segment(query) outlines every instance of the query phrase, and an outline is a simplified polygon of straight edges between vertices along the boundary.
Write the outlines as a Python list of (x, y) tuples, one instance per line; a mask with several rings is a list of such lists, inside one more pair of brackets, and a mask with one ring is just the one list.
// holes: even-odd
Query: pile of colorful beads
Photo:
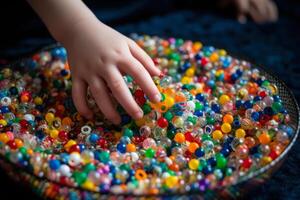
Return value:
[[(118, 109), (122, 117), (121, 126), (114, 126), (102, 120), (100, 113), (94, 121), (87, 121), (77, 113), (71, 98), (71, 82), (69, 66), (66, 60), (65, 48), (57, 47), (47, 51), (43, 51), (21, 62), (16, 67), (26, 69), (26, 73), (6, 68), (0, 71), (0, 155), (21, 168), (35, 175), (60, 184), (97, 192), (118, 194), (127, 193), (139, 195), (150, 194), (196, 192), (228, 186), (236, 183), (243, 177), (269, 164), (282, 153), (293, 137), (294, 131), (289, 125), (289, 116), (278, 93), (276, 85), (270, 82), (246, 61), (242, 61), (227, 55), (226, 51), (209, 46), (203, 46), (201, 42), (195, 42), (172, 38), (166, 39), (155, 37), (133, 35), (134, 40), (150, 55), (157, 66), (161, 68), (165, 75), (153, 78), (162, 95), (162, 101), (155, 104), (150, 102), (143, 92), (130, 76), (123, 77), (134, 97), (144, 112), (144, 118), (134, 121), (120, 106)], [(93, 99), (89, 99), (89, 105), (95, 106)]]

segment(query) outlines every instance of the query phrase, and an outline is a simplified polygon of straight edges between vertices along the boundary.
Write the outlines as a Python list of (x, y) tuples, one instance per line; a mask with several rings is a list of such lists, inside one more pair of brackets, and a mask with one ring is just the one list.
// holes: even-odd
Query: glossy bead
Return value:
[(235, 132), (235, 137), (240, 138), (244, 138), (246, 134), (245, 130), (244, 130), (240, 128), (241, 129), (237, 129)]
[(229, 133), (231, 130), (231, 125), (228, 123), (224, 123), (221, 125), (221, 129), (223, 133)]
[(199, 160), (195, 159), (191, 159), (188, 164), (189, 168), (193, 170), (197, 170), (199, 166)]
[(174, 141), (178, 142), (176, 143), (181, 143), (185, 142), (185, 135), (182, 133), (177, 133), (174, 138)]
[(219, 130), (215, 130), (214, 132), (213, 130), (212, 136), (214, 140), (219, 140), (223, 138), (223, 133)]

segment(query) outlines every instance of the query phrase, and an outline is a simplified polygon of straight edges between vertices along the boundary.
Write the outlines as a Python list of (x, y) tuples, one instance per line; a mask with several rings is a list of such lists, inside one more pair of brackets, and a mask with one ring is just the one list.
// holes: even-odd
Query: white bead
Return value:
[(60, 172), (62, 176), (70, 177), (72, 175), (70, 171), (70, 167), (67, 165), (64, 164), (60, 166), (59, 171)]
[(1, 100), (1, 105), (3, 106), (7, 106), (11, 105), (11, 98), (7, 97), (3, 97)]
[(70, 154), (69, 163), (71, 166), (76, 166), (80, 164), (81, 162), (81, 157), (79, 153), (75, 152), (74, 152)]
[(23, 118), (27, 121), (34, 121), (35, 119), (34, 115), (30, 114), (25, 114)]

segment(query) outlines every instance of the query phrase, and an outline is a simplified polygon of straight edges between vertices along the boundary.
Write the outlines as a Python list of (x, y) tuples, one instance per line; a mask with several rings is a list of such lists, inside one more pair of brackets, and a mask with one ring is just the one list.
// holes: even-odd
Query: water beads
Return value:
[(205, 46), (201, 43), (172, 38), (166, 39), (155, 37), (133, 35), (133, 39), (151, 56), (155, 64), (162, 69), (165, 75), (153, 78), (162, 96), (161, 103), (152, 103), (129, 75), (124, 78), (132, 94), (144, 113), (143, 119), (134, 120), (118, 105), (122, 120), (121, 126), (113, 126), (103, 118), (91, 96), (87, 96), (89, 106), (95, 111), (95, 120), (87, 121), (78, 114), (71, 99), (71, 85), (70, 68), (67, 62), (65, 49), (60, 47), (37, 54), (21, 63), (29, 71), (22, 73), (6, 68), (0, 71), (0, 154), (16, 164), (38, 176), (67, 185), (97, 192), (128, 193), (133, 194), (152, 194), (176, 192), (204, 191), (218, 187), (225, 187), (235, 183), (248, 173), (267, 165), (278, 157), (289, 143), (294, 133), (289, 124), (289, 116), (274, 84), (269, 81), (247, 62), (229, 56), (226, 51), (209, 46)]

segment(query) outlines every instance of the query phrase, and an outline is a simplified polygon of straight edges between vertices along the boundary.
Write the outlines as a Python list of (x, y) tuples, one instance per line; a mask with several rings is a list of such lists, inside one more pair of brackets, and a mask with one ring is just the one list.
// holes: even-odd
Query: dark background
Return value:
[[(222, 12), (214, 7), (214, 1), (203, 1), (196, 3), (188, 0), (184, 1), (156, 0), (150, 1), (145, 0), (135, 1), (126, 0), (120, 1), (111, 1), (98, 6), (94, 0), (86, 2), (99, 18), (122, 33), (127, 35), (133, 32), (143, 34), (156, 35), (162, 37), (179, 37), (184, 39), (199, 40), (205, 44), (223, 48), (235, 55), (240, 55), (263, 66), (278, 76), (291, 88), (299, 104), (300, 95), (300, 2), (296, 0), (286, 0), (276, 1), (279, 9), (279, 22), (260, 25), (256, 24), (250, 20), (245, 24), (238, 23), (234, 16), (233, 11)], [(13, 3), (1, 3), (0, 22), (1, 29), (0, 38), (0, 66), (26, 55), (44, 46), (54, 42), (41, 22), (26, 3), (22, 1)], [(283, 165), (272, 177), (269, 181), (247, 196), (251, 199), (300, 199), (300, 145), (297, 141)], [(33, 193), (11, 181), (4, 172), (0, 169), (0, 194), (10, 199), (15, 199), (21, 196), (27, 199), (37, 199)]]

